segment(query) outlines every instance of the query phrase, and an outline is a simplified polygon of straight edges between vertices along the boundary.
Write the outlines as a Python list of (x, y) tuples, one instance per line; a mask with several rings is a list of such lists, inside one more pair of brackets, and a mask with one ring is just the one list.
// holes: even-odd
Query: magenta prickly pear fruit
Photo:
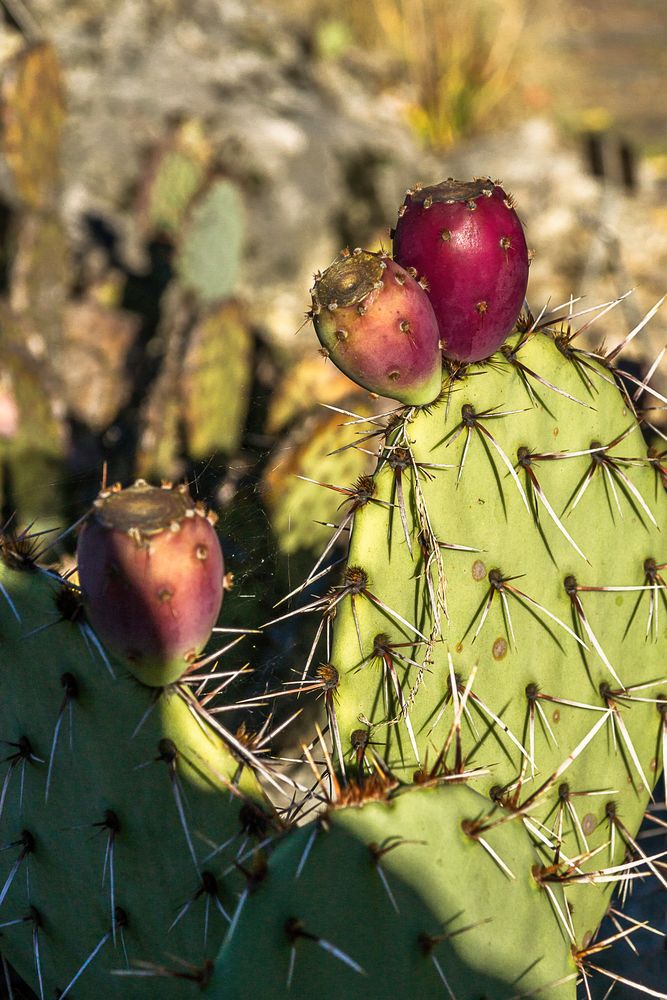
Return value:
[(522, 225), (513, 207), (513, 201), (499, 185), (487, 179), (462, 182), (450, 178), (438, 184), (408, 190), (394, 233), (394, 257), (404, 268), (412, 267), (427, 279), (429, 294), (438, 323), (444, 356), (459, 362), (474, 362), (488, 357), (498, 349), (515, 325), (523, 304), (527, 285), (529, 257)]
[(438, 326), (429, 298), (415, 276), (384, 255), (358, 250), (342, 252), (323, 274), (317, 276), (312, 291), (312, 318), (321, 344), (338, 368), (354, 381), (372, 392), (392, 398), (408, 405), (423, 405), (432, 402), (440, 394), (442, 375)]
[(208, 641), (222, 604), (224, 568), (222, 552), (213, 524), (216, 518), (192, 500), (186, 486), (154, 487), (139, 479), (132, 487), (100, 492), (80, 532), (77, 553), (79, 577), (87, 615), (98, 636), (112, 652), (125, 658), (136, 677), (149, 686), (161, 686), (174, 682), (182, 675)]

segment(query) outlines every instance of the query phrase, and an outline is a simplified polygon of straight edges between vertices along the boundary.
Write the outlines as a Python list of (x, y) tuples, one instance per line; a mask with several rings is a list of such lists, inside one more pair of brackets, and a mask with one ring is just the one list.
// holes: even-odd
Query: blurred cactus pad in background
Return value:
[(10, 998), (331, 998), (349, 995), (501, 1000), (667, 996), (666, 628), (667, 340), (662, 302), (667, 270), (667, 120), (657, 100), (667, 30), (659, 3), (476, 0), (262, 1), (174, 0), (2, 0), (0, 31), (0, 996)]

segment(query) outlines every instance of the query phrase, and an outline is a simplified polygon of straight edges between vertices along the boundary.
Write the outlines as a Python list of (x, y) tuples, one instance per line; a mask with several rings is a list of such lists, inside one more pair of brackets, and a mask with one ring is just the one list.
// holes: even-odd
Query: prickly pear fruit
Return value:
[(357, 383), (371, 391), (410, 405), (426, 405), (438, 397), (441, 387), (441, 357), (437, 322), (427, 295), (413, 276), (386, 256), (357, 249), (352, 253), (344, 252), (318, 277), (312, 290), (312, 317), (319, 340), (337, 367)]
[(124, 656), (138, 679), (149, 686), (163, 686), (178, 680), (208, 640), (222, 604), (224, 569), (222, 551), (210, 517), (202, 506), (194, 503), (185, 486), (157, 488), (139, 479), (132, 487), (101, 492), (80, 533), (77, 552), (80, 580), (88, 618), (101, 639), (114, 653)]
[(523, 304), (527, 285), (529, 257), (522, 225), (514, 209), (512, 200), (499, 185), (487, 179), (461, 182), (450, 178), (438, 184), (408, 191), (394, 232), (394, 257), (404, 268), (413, 267), (428, 280), (430, 298), (438, 323), (445, 357), (462, 362), (479, 361), (495, 353), (514, 326)]

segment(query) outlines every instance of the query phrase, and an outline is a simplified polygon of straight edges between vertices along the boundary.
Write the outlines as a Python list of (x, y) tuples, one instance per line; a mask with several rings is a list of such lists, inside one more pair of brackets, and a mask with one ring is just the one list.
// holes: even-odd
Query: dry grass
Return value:
[(425, 0), (317, 0), (301, 1), (298, 13), (323, 37), (342, 48), (347, 44), (385, 53), (395, 68), (395, 80), (408, 95), (407, 114), (411, 125), (427, 144), (436, 149), (446, 148), (462, 137), (493, 123), (494, 112), (516, 89), (523, 76), (527, 53), (531, 51), (537, 21), (541, 18), (542, 4), (537, 0)]
[(528, 0), (473, 0), (464, 5), (455, 0), (372, 0), (366, 7), (367, 12), (374, 12), (377, 24), (388, 47), (401, 61), (415, 97), (409, 109), (409, 118), (417, 133), (433, 148), (445, 147), (484, 124), (515, 84), (517, 63), (528, 12)]

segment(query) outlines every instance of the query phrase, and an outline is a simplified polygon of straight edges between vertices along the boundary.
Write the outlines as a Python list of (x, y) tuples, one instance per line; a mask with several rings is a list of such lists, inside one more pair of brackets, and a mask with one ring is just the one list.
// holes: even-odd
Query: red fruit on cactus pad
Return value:
[(413, 267), (427, 279), (430, 297), (438, 323), (445, 357), (461, 362), (480, 361), (494, 353), (514, 327), (523, 304), (527, 285), (529, 257), (522, 225), (513, 207), (513, 203), (500, 186), (487, 179), (464, 182), (449, 179), (438, 184), (409, 191), (400, 212), (394, 235), (394, 257), (404, 267)]
[(146, 685), (161, 686), (174, 682), (182, 675), (208, 641), (222, 604), (224, 568), (222, 551), (213, 525), (216, 519), (199, 504), (195, 504), (185, 486), (157, 488), (139, 479), (132, 487), (101, 492), (81, 529), (77, 548), (78, 570), (87, 616), (100, 639), (112, 652), (125, 658), (136, 677)]
[(415, 277), (386, 256), (357, 249), (352, 253), (344, 250), (322, 274), (317, 276), (312, 293), (312, 317), (319, 340), (337, 367), (354, 381), (372, 392), (392, 398), (409, 405), (422, 405), (432, 402), (441, 390), (441, 355), (437, 322), (429, 298)]

